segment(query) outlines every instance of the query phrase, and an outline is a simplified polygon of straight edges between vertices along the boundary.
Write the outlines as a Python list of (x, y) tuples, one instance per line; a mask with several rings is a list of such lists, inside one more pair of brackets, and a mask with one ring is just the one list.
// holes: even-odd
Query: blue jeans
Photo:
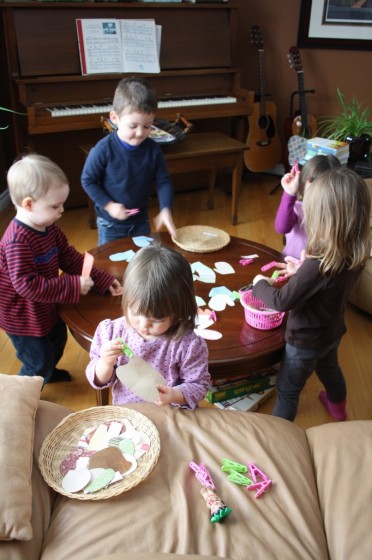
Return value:
[(328, 397), (330, 401), (336, 403), (341, 402), (346, 399), (346, 386), (344, 377), (338, 363), (337, 352), (340, 340), (321, 350), (310, 350), (297, 348), (286, 343), (286, 345), (277, 378), (277, 398), (272, 414), (292, 421), (296, 418), (300, 394), (305, 385), (307, 380), (314, 371), (324, 386)]
[(56, 324), (48, 335), (41, 337), (15, 335), (7, 333), (15, 348), (17, 357), (23, 364), (18, 375), (29, 376), (40, 376), (44, 378), (44, 384), (48, 383), (49, 380), (52, 375), (57, 364), (61, 358), (67, 341), (67, 328), (65, 324), (62, 320), (58, 320)]
[(149, 235), (151, 232), (149, 221), (128, 225), (124, 219), (122, 223), (113, 222), (97, 216), (98, 241), (98, 245), (101, 245), (107, 242), (128, 237), (133, 237), (143, 235)]

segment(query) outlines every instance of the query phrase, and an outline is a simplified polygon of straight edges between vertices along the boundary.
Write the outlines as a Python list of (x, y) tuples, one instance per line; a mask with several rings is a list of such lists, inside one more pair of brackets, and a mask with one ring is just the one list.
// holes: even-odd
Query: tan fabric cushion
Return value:
[[(204, 408), (192, 411), (141, 403), (127, 406), (143, 413), (153, 421), (160, 433), (161, 449), (158, 464), (146, 480), (131, 490), (117, 497), (99, 501), (83, 501), (57, 495), (49, 530), (45, 540), (41, 560), (86, 560), (112, 554), (146, 554), (165, 553), (213, 556), (238, 560), (277, 560), (279, 555), (282, 559), (328, 560), (327, 547), (319, 507), (309, 448), (304, 430), (285, 420), (266, 415)], [(254, 493), (228, 481), (226, 474), (221, 471), (221, 460), (225, 457), (240, 462), (252, 461), (274, 480), (272, 489), (260, 499), (255, 499)], [(222, 523), (211, 523), (209, 510), (200, 494), (200, 485), (189, 466), (190, 461), (206, 464), (215, 482), (218, 494), (233, 511)]]
[(32, 456), (34, 436), (34, 420), (40, 397), (43, 381), (42, 377), (28, 377), (0, 374), (0, 396), (1, 408), (0, 441), (1, 472), (0, 487), (0, 540), (7, 540), (19, 539), (27, 541), (31, 539), (33, 534), (31, 523), (32, 501), (31, 475), (32, 471)]
[(372, 548), (372, 530), (371, 526), (372, 512), (372, 484), (371, 480), (372, 464), (372, 421), (349, 421), (340, 423), (332, 423), (308, 429), (307, 436), (312, 453), (317, 482), (320, 506), (324, 520), (324, 525), (328, 543), (330, 560), (358, 560), (371, 558)]

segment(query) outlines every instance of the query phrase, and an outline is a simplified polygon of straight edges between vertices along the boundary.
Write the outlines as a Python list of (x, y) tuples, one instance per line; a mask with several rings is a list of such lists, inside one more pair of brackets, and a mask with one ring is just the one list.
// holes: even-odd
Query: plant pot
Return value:
[(359, 137), (354, 137), (350, 136), (345, 139), (349, 143), (350, 147), (348, 162), (348, 167), (354, 167), (357, 162), (358, 161), (367, 159), (370, 152), (371, 142), (371, 135), (363, 134)]

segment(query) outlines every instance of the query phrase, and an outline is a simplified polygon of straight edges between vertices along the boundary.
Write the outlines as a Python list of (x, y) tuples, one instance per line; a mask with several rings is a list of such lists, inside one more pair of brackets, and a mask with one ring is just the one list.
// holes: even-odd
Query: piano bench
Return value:
[[(238, 221), (237, 208), (243, 170), (245, 144), (220, 132), (210, 132), (206, 133), (190, 133), (183, 142), (171, 145), (163, 145), (165, 159), (171, 175), (189, 172), (204, 171), (209, 170), (208, 195), (208, 208), (213, 209), (213, 202), (217, 169), (232, 168), (232, 179), (231, 188), (232, 192), (231, 223), (235, 226)], [(96, 228), (94, 206), (90, 198), (88, 202), (89, 212), (89, 225), (92, 229)], [(91, 146), (83, 145), (79, 147), (87, 156)]]

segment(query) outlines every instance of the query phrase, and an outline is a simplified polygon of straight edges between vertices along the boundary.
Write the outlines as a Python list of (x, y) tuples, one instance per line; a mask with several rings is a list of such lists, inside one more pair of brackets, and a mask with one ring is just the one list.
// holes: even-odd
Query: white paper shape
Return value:
[(256, 254), (251, 254), (253, 255), (242, 255), (241, 258), (244, 259), (252, 259), (257, 258), (260, 256)]
[(198, 307), (202, 307), (202, 306), (206, 305), (206, 303), (204, 299), (199, 296), (195, 296), (196, 302)]
[(144, 400), (149, 402), (153, 402), (158, 399), (159, 394), (156, 386), (160, 384), (164, 385), (165, 383), (164, 377), (148, 363), (141, 358), (135, 356), (130, 358), (128, 364), (120, 366), (116, 369), (116, 374), (120, 381), (128, 387), (131, 391)]
[(139, 247), (143, 247), (147, 246), (154, 241), (153, 240), (153, 239), (149, 237), (145, 236), (135, 236), (137, 237), (133, 237), (132, 240), (135, 245)]
[(214, 271), (209, 267), (199, 261), (194, 263), (190, 264), (191, 269), (193, 273), (193, 279), (198, 280), (205, 283), (215, 283), (216, 279), (216, 275)]
[(208, 317), (204, 318), (203, 316), (199, 316), (195, 324), (197, 325), (197, 328), (201, 329), (205, 329), (211, 326), (215, 323), (213, 320), (214, 319), (209, 319)]
[(135, 254), (136, 253), (132, 250), (128, 250), (128, 251), (113, 254), (109, 256), (109, 260), (114, 261), (112, 262), (124, 261), (128, 262), (132, 259)]
[(209, 297), (211, 297), (218, 294), (225, 294), (231, 297), (232, 299), (232, 291), (225, 286), (217, 286), (213, 288), (212, 288), (209, 293)]
[(91, 472), (87, 469), (76, 469), (68, 471), (62, 480), (62, 486), (65, 491), (73, 493), (81, 491), (90, 482), (91, 478)]
[(233, 267), (228, 263), (226, 262), (220, 261), (215, 263), (215, 267), (214, 269), (217, 273), (225, 275), (235, 273), (235, 271)]
[(235, 304), (234, 302), (229, 295), (225, 294), (216, 294), (210, 299), (209, 304), (208, 304), (210, 308), (216, 311), (223, 311), (226, 307), (226, 305), (230, 306), (234, 306)]
[(222, 333), (219, 332), (215, 330), (209, 329), (203, 329), (197, 328), (193, 330), (195, 331), (194, 332), (201, 337), (207, 340), (217, 340), (221, 338), (222, 338)]
[(108, 429), (106, 425), (102, 424), (100, 424), (97, 428), (92, 437), (90, 440), (88, 449), (91, 451), (98, 451), (103, 449), (108, 446), (107, 445), (108, 441), (107, 437), (107, 433)]

